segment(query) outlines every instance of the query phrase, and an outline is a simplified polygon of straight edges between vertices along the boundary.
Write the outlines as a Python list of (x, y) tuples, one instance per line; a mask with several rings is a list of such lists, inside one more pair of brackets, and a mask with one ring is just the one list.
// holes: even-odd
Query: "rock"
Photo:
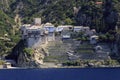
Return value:
[(38, 51), (39, 50), (34, 50), (34, 51), (33, 55), (30, 56), (25, 53), (21, 53), (18, 58), (18, 62), (17, 63), (19, 67), (28, 68), (40, 68), (40, 65), (44, 63), (43, 62), (44, 57), (43, 53)]
[(88, 67), (94, 67), (94, 63), (88, 63), (88, 65), (87, 63)]

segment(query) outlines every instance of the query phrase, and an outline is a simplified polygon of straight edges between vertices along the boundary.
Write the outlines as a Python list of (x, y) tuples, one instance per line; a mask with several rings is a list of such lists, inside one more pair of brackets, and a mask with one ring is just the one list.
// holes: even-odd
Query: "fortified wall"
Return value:
[(43, 24), (41, 24), (41, 18), (35, 18), (34, 20), (34, 24), (26, 24), (22, 25), (21, 30), (21, 37), (22, 39), (27, 41), (27, 47), (34, 48), (40, 47), (42, 44), (47, 44), (49, 40), (50, 41), (54, 41), (55, 40), (55, 36), (54, 31), (55, 33), (55, 28), (53, 24), (49, 23)]

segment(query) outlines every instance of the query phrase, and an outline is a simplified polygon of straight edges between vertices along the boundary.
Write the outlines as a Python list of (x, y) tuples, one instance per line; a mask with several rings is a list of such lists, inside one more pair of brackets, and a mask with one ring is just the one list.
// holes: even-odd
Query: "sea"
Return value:
[(51, 68), (47, 68), (49, 69), (1, 69), (0, 72), (0, 80), (120, 80), (120, 68), (58, 68), (60, 69), (53, 68), (55, 69)]

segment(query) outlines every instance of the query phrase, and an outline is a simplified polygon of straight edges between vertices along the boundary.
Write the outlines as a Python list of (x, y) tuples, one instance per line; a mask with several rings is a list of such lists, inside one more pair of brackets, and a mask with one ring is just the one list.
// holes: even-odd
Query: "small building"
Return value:
[(98, 46), (95, 47), (95, 51), (103, 50), (102, 49), (102, 47), (98, 45)]
[(68, 34), (64, 35), (62, 35), (62, 39), (70, 39), (70, 35)]
[(10, 63), (12, 67), (13, 66), (16, 66), (16, 62), (13, 60), (5, 60), (6, 63)]
[(42, 36), (42, 29), (41, 20), (37, 19), (35, 19), (34, 24), (26, 24), (22, 25), (21, 29), (19, 30), (21, 30), (22, 38), (22, 39), (27, 41), (27, 47), (30, 47), (34, 48), (39, 47), (42, 42), (41, 39), (42, 39), (41, 34)]
[(57, 27), (56, 30), (56, 32), (62, 32), (63, 31), (63, 27)]
[(26, 39), (28, 43), (28, 47), (35, 47), (33, 48), (40, 46), (41, 42), (42, 44), (41, 39), (42, 37), (41, 36), (42, 32), (40, 28), (38, 27), (40, 26), (32, 26), (28, 29), (27, 30), (27, 39)]
[(86, 32), (90, 31), (90, 27), (83, 27), (82, 30), (83, 31), (86, 33)]
[(62, 31), (68, 31), (73, 29), (73, 26), (71, 25), (61, 25), (57, 27), (56, 30), (57, 32)]
[(83, 30), (83, 26), (74, 26), (74, 27), (73, 31), (76, 32), (84, 31)]
[(74, 32), (78, 32), (82, 31), (85, 32), (90, 31), (90, 28), (88, 27), (78, 26), (74, 26), (74, 30), (73, 28)]
[(55, 31), (56, 29), (53, 24), (49, 23), (46, 23), (43, 27), (45, 31), (46, 35), (47, 42), (48, 41), (54, 41), (55, 39)]
[(11, 64), (12, 63), (6, 62), (3, 66), (3, 68), (11, 68), (12, 67)]
[(73, 26), (71, 25), (60, 25), (62, 26), (58, 26), (56, 29), (56, 32), (59, 32), (61, 36), (62, 40), (65, 39), (70, 39), (70, 31), (74, 30), (73, 29)]
[(74, 27), (73, 31), (76, 32), (83, 32), (84, 34), (84, 36), (90, 36), (94, 35), (94, 31), (89, 29), (91, 28), (89, 27), (78, 26), (74, 26)]
[(35, 18), (34, 21), (34, 25), (41, 25), (41, 18)]
[(90, 37), (90, 44), (96, 44), (99, 37), (95, 35), (94, 35)]
[(94, 29), (90, 30), (88, 30), (84, 33), (88, 36), (92, 36), (96, 34), (96, 30)]

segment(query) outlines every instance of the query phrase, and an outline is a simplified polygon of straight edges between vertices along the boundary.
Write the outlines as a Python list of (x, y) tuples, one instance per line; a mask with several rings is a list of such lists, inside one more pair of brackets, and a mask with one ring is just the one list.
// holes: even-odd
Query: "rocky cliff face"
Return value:
[(43, 52), (42, 53), (40, 49), (38, 50), (34, 50), (34, 52), (31, 56), (26, 53), (20, 53), (18, 57), (17, 62), (18, 67), (27, 68), (40, 68), (40, 65), (44, 63), (43, 62), (44, 57)]
[(43, 65), (43, 61), (45, 52), (43, 49), (44, 48), (35, 49), (31, 49), (33, 50), (31, 55), (30, 53), (24, 51), (24, 50), (26, 47), (26, 41), (25, 40), (21, 40), (13, 49), (11, 54), (6, 57), (6, 59), (12, 59), (16, 61), (18, 67), (27, 68), (39, 68), (42, 63)]

